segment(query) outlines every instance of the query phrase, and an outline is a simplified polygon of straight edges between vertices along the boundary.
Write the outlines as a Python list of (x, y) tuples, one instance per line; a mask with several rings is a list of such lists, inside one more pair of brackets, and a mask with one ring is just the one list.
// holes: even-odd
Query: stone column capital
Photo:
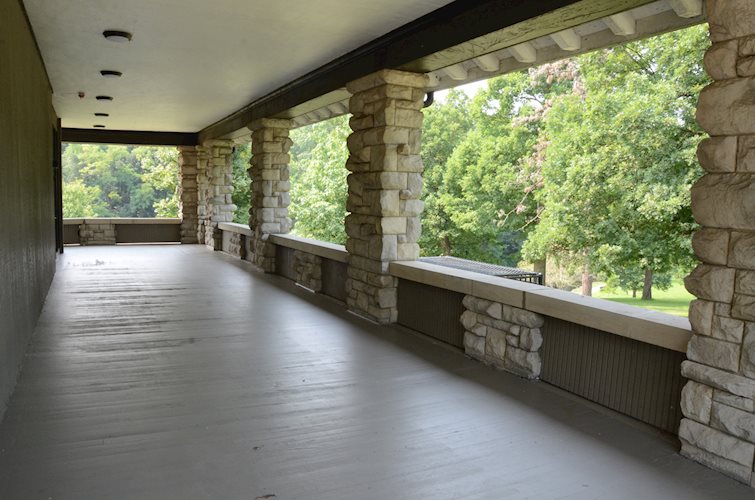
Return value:
[(289, 129), (293, 128), (293, 121), (289, 119), (277, 118), (261, 118), (250, 122), (247, 126), (248, 129), (253, 132), (260, 129), (269, 128)]
[(383, 69), (360, 78), (346, 84), (346, 88), (350, 93), (355, 94), (366, 90), (385, 85), (391, 85), (421, 89), (427, 89), (429, 85), (429, 78), (426, 74), (409, 72), (389, 69)]

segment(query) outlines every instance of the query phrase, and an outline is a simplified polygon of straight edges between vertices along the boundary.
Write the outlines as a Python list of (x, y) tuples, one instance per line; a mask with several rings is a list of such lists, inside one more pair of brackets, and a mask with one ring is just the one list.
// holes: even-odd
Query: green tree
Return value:
[(138, 160), (141, 172), (140, 174), (142, 186), (139, 192), (143, 192), (147, 203), (151, 202), (156, 217), (179, 217), (179, 168), (177, 151), (173, 148), (159, 147), (146, 147), (142, 146), (133, 149), (131, 153)]
[(100, 199), (100, 190), (97, 186), (91, 187), (84, 185), (82, 181), (77, 179), (64, 183), (63, 188), (63, 209), (65, 218), (80, 218), (97, 217), (100, 212), (104, 207)]
[(347, 116), (342, 116), (291, 131), (293, 146), (291, 150), (290, 176), (291, 182), (291, 203), (288, 211), (294, 223), (294, 233), (301, 236), (337, 243), (346, 243), (345, 225), (347, 189), (346, 179), (348, 172), (345, 166), (348, 155), (346, 140), (350, 132)]
[(431, 158), (426, 195), (426, 221), (422, 243), (424, 252), (449, 254), (476, 260), (512, 265), (518, 263), (520, 247), (541, 209), (533, 193), (541, 186), (538, 138), (551, 98), (572, 90), (576, 72), (573, 63), (566, 61), (523, 72), (510, 74), (490, 80), (487, 87), (470, 100), (453, 94), (449, 100), (437, 108), (428, 110), (429, 126), (425, 126), (425, 137), (442, 138), (450, 120), (457, 118), (463, 129), (451, 130), (455, 137), (453, 151), (439, 148), (431, 141), (431, 150), (422, 154)]
[(430, 107), (424, 110), (425, 117), (423, 123), (421, 153), (424, 165), (423, 182), (423, 197), (425, 208), (422, 217), (423, 230), (420, 241), (420, 246), (424, 255), (451, 254), (451, 221), (440, 200), (441, 188), (443, 184), (447, 161), (472, 128), (474, 123), (468, 112), (470, 99), (463, 91), (451, 90), (444, 101), (437, 101)]
[(238, 145), (234, 148), (232, 156), (233, 191), (232, 198), (233, 203), (237, 208), (234, 214), (233, 222), (247, 225), (249, 222), (249, 212), (251, 200), (250, 178), (247, 171), (249, 167), (249, 163), (251, 156), (251, 143), (247, 143), (242, 145)]
[(694, 149), (703, 134), (694, 121), (694, 97), (707, 81), (700, 64), (708, 40), (700, 27), (586, 55), (578, 59), (585, 92), (562, 96), (549, 112), (543, 136), (548, 145), (543, 166), (544, 188), (537, 193), (544, 208), (536, 228), (527, 241), (525, 253), (531, 260), (546, 253), (556, 253), (583, 260), (585, 267), (603, 272), (610, 276), (631, 275), (641, 268), (643, 279), (643, 299), (651, 299), (654, 275), (668, 273), (691, 260), (689, 243), (694, 224), (689, 207), (689, 188), (700, 173), (694, 158)]
[[(63, 181), (69, 192), (83, 194), (82, 187), (89, 188), (87, 197), (77, 196), (78, 203), (89, 199), (89, 208), (78, 206), (77, 211), (100, 217), (178, 217), (178, 164), (176, 148), (160, 147), (99, 145), (95, 144), (65, 144), (63, 148)], [(97, 193), (97, 200), (90, 199), (93, 193)], [(66, 209), (64, 200), (64, 211), (67, 215), (71, 211)], [(73, 199), (69, 195), (69, 203), (74, 203)]]

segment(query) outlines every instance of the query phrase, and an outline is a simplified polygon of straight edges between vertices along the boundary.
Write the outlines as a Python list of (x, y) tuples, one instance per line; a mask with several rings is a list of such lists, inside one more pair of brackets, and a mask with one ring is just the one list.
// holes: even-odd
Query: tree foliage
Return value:
[(346, 140), (350, 132), (347, 115), (294, 130), (290, 134), (294, 144), (291, 150), (290, 176), (291, 184), (291, 202), (289, 214), (294, 223), (293, 230), (296, 235), (342, 244), (346, 242), (345, 225), (347, 186), (346, 179), (348, 172), (345, 166), (348, 155)]
[(233, 184), (234, 190), (232, 196), (232, 202), (237, 207), (233, 218), (233, 222), (247, 225), (249, 221), (249, 212), (251, 201), (250, 178), (247, 172), (250, 166), (249, 162), (251, 158), (251, 143), (234, 146), (232, 157), (232, 166)]
[(78, 144), (63, 144), (62, 164), (63, 178), (63, 208), (65, 217), (178, 217), (178, 157), (175, 148), (161, 147)]
[(708, 81), (700, 65), (708, 41), (700, 27), (581, 56), (577, 61), (584, 92), (562, 95), (549, 111), (543, 133), (547, 147), (542, 167), (543, 187), (536, 194), (543, 206), (543, 211), (525, 246), (525, 256), (536, 258), (555, 253), (582, 259), (595, 270), (617, 277), (630, 290), (644, 281), (647, 289), (644, 298), (648, 298), (653, 276), (667, 274), (691, 261), (690, 238), (694, 225), (690, 209), (689, 191), (692, 183), (701, 174), (693, 153), (703, 134), (694, 119), (695, 100), (700, 90)]

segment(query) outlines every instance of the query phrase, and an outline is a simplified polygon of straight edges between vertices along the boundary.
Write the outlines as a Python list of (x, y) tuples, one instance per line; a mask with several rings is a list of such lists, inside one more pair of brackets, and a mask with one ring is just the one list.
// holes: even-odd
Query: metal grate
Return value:
[(542, 274), (515, 268), (479, 262), (448, 256), (439, 256), (435, 257), (424, 257), (419, 259), (420, 261), (461, 270), (522, 281), (542, 285), (543, 281)]

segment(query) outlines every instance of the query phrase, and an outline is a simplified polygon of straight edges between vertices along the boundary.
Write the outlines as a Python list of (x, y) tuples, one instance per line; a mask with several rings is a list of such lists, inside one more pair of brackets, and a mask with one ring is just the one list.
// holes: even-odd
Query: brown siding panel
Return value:
[(679, 404), (684, 381), (680, 373), (680, 365), (685, 358), (684, 354), (561, 320), (547, 317), (543, 331), (544, 341), (541, 349), (543, 364), (541, 376), (542, 380), (654, 426), (673, 433), (677, 431), (681, 415)]
[(15, 385), (26, 347), (34, 329), (55, 272), (56, 262), (56, 244), (55, 205), (53, 165), (55, 154), (53, 129), (57, 127), (57, 118), (52, 107), (49, 82), (21, 1), (7, 0), (0, 3), (0, 228), (0, 273), (3, 289), (0, 295), (0, 309), (2, 316), (0, 323), (0, 421), (3, 416), (8, 399)]
[(322, 258), (322, 288), (321, 292), (325, 295), (329, 296), (343, 302), (346, 302), (346, 291), (345, 287), (347, 276), (347, 264), (329, 259)]
[(462, 302), (464, 294), (443, 289), (407, 280), (400, 279), (398, 289), (398, 323), (401, 325), (457, 347), (463, 348), (464, 329), (460, 322), (460, 318), (464, 310)]
[(68, 224), (63, 226), (63, 244), (80, 244), (79, 231), (79, 225), (72, 225)]
[(278, 245), (276, 245), (275, 267), (276, 267), (275, 273), (279, 275), (295, 281), (296, 279), (294, 264), (294, 250), (289, 248)]
[(180, 224), (116, 224), (116, 243), (146, 243), (169, 242), (180, 242)]

